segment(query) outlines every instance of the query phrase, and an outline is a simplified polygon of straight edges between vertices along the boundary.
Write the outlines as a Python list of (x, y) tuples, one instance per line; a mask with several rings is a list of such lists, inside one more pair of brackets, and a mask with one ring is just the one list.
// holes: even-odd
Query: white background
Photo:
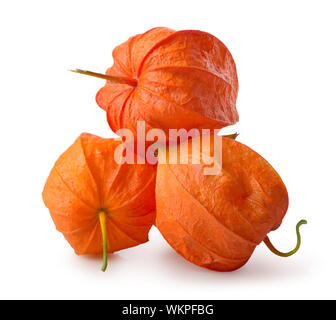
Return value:
[[(2, 1), (0, 5), (0, 104), (1, 155), (0, 160), (1, 213), (0, 232), (0, 298), (55, 298), (152, 299), (156, 298), (197, 299), (278, 298), (282, 299), (317, 298), (335, 298), (336, 270), (335, 230), (336, 224), (335, 126), (336, 114), (335, 82), (336, 76), (335, 1), (173, 1), (32, 1)], [(281, 227), (269, 235), (276, 246), (283, 251), (290, 250), (295, 244), (295, 223), (302, 218), (308, 219), (308, 225), (302, 227), (302, 247), (295, 256), (285, 259), (272, 255), (262, 243), (258, 248), (246, 266), (232, 273), (219, 273), (199, 268), (183, 260), (167, 244), (156, 229), (151, 230), (149, 243), (110, 256), (107, 273), (100, 272), (101, 257), (77, 257), (61, 234), (57, 232), (41, 197), (44, 182), (57, 157), (84, 131), (107, 137), (113, 136), (105, 120), (105, 114), (95, 103), (95, 94), (105, 81), (69, 73), (67, 69), (76, 67), (102, 72), (112, 64), (111, 52), (114, 47), (131, 36), (156, 26), (165, 26), (175, 29), (200, 29), (214, 34), (226, 44), (234, 56), (238, 70), (240, 89), (237, 105), (241, 121), (234, 127), (226, 128), (225, 132), (240, 131), (239, 140), (253, 148), (267, 159), (281, 175), (289, 190), (290, 208)]]

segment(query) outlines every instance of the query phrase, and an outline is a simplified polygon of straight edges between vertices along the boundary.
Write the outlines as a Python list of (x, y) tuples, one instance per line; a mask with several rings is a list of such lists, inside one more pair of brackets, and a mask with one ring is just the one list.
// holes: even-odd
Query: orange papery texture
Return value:
[(103, 252), (103, 244), (98, 214), (102, 209), (106, 214), (106, 221), (108, 252), (110, 253), (137, 245), (148, 241), (148, 233), (155, 220), (155, 185), (156, 167), (148, 165), (119, 164), (115, 159), (115, 150), (122, 142), (112, 139), (105, 139), (89, 134), (82, 134), (60, 157), (55, 164), (48, 178), (43, 191), (43, 199), (45, 204), (49, 209), (52, 218), (58, 231), (60, 231), (78, 255), (87, 254), (97, 254)]
[[(222, 161), (218, 156), (214, 159), (218, 170), (218, 175), (205, 175), (203, 170), (212, 166), (210, 156), (214, 154), (214, 136), (209, 140), (203, 141), (201, 149), (197, 147), (192, 148), (192, 143), (198, 140), (195, 138), (175, 149), (167, 151), (167, 157), (172, 156), (183, 157), (176, 164), (164, 163), (165, 157), (160, 153), (157, 173), (156, 192), (156, 199), (157, 213), (156, 225), (169, 244), (183, 257), (196, 265), (218, 271), (232, 271), (244, 265), (249, 259), (257, 245), (266, 237), (267, 233), (278, 228), (288, 208), (288, 195), (285, 186), (280, 177), (267, 161), (254, 151), (243, 144), (229, 138), (217, 137), (222, 140)], [(199, 164), (191, 164), (197, 157), (201, 159)], [(178, 148), (187, 146), (189, 151), (182, 151)]]
[(238, 90), (238, 81), (235, 63), (231, 54), (227, 48), (220, 40), (208, 33), (194, 30), (175, 31), (164, 27), (158, 27), (141, 34), (137, 35), (115, 48), (113, 52), (114, 65), (106, 71), (107, 75), (132, 79), (135, 85), (113, 83), (109, 81), (97, 92), (96, 99), (99, 106), (106, 111), (108, 123), (114, 132), (122, 128), (130, 129), (136, 137), (137, 120), (145, 121), (147, 130), (154, 128), (163, 129), (167, 135), (168, 129), (177, 129), (184, 128), (188, 130), (194, 128), (198, 129), (205, 128), (210, 129), (221, 128), (236, 123), (238, 119), (238, 114), (236, 110), (236, 102)]

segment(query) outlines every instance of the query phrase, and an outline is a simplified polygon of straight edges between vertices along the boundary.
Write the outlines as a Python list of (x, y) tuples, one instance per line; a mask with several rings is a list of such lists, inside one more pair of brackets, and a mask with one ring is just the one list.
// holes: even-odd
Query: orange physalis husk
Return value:
[[(298, 243), (295, 249), (288, 253), (281, 253), (272, 246), (266, 235), (271, 231), (277, 229), (280, 225), (288, 207), (288, 196), (286, 188), (280, 177), (267, 161), (247, 146), (232, 139), (217, 136), (222, 142), (222, 146), (217, 154), (214, 149), (214, 138), (212, 135), (209, 140), (196, 138), (164, 153), (160, 149), (156, 188), (156, 199), (157, 213), (156, 224), (161, 233), (170, 245), (183, 257), (196, 265), (218, 271), (231, 271), (241, 267), (247, 262), (258, 244), (263, 240), (276, 255), (288, 256), (296, 252), (300, 245), (300, 235), (298, 231), (298, 227), (307, 221), (301, 220), (297, 227)], [(214, 164), (217, 174), (207, 175), (204, 170), (211, 168)], [(175, 158), (179, 160), (174, 164), (168, 162)], [(198, 147), (201, 139), (203, 148)], [(200, 158), (199, 164), (194, 163)], [(211, 165), (213, 155), (215, 159)]]
[(198, 129), (205, 128), (211, 129), (220, 128), (236, 123), (238, 119), (238, 114), (236, 110), (236, 102), (238, 91), (238, 81), (235, 63), (231, 54), (227, 48), (219, 39), (208, 33), (196, 30), (188, 30), (176, 31), (162, 27), (158, 27), (132, 37), (127, 41), (115, 48), (113, 52), (114, 65), (106, 71), (106, 75), (80, 70), (72, 71), (106, 79), (106, 85), (97, 93), (96, 100), (99, 106), (106, 111), (108, 123), (114, 132), (122, 128), (130, 129), (136, 137), (137, 121), (141, 120), (145, 121), (147, 130), (155, 128), (164, 130), (168, 139), (168, 129), (178, 129), (183, 128), (187, 130), (194, 128)]
[(113, 139), (105, 139), (89, 134), (82, 134), (60, 157), (55, 164), (48, 178), (43, 191), (43, 199), (45, 204), (49, 209), (57, 230), (61, 232), (78, 255), (104, 253), (103, 271), (107, 267), (107, 253), (112, 253), (119, 250), (135, 246), (148, 241), (148, 233), (155, 220), (155, 185), (156, 167), (146, 164), (120, 164), (118, 156), (122, 157), (122, 152), (116, 153), (116, 149), (122, 146), (120, 141)]

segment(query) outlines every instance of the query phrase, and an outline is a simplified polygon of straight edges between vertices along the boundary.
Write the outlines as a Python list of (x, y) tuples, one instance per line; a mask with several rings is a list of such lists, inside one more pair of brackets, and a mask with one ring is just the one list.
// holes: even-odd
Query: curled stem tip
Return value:
[(100, 223), (102, 236), (103, 242), (103, 264), (101, 270), (104, 271), (106, 270), (107, 266), (107, 242), (106, 223), (106, 214), (104, 211), (100, 211), (99, 214), (98, 213)]
[(137, 81), (133, 79), (130, 79), (122, 77), (118, 77), (90, 71), (79, 69), (70, 69), (69, 71), (76, 73), (77, 73), (94, 77), (104, 79), (110, 82), (123, 84), (127, 84), (132, 86), (136, 86), (137, 85)]
[(292, 250), (286, 253), (281, 252), (276, 249), (272, 244), (267, 236), (266, 237), (264, 240), (264, 242), (269, 249), (270, 251), (279, 256), (284, 257), (288, 257), (294, 254), (299, 250), (301, 243), (301, 236), (299, 230), (300, 226), (304, 224), (308, 224), (306, 220), (301, 220), (297, 223), (296, 227), (297, 241), (296, 247)]

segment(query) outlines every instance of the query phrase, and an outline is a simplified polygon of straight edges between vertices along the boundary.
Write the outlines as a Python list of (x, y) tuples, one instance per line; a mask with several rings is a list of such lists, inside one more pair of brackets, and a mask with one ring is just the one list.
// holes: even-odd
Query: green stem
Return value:
[(303, 224), (307, 224), (307, 221), (305, 220), (301, 220), (297, 223), (296, 227), (297, 241), (296, 247), (292, 250), (286, 253), (281, 252), (276, 249), (272, 244), (267, 236), (266, 237), (264, 240), (264, 242), (269, 249), (275, 254), (282, 257), (288, 257), (294, 254), (299, 250), (301, 243), (301, 236), (299, 230), (300, 226)]
[(102, 271), (105, 271), (107, 267), (107, 241), (106, 222), (106, 214), (104, 211), (100, 211), (99, 214), (98, 213), (100, 223), (102, 236), (103, 242), (103, 260)]
[(82, 74), (98, 78), (104, 79), (111, 82), (116, 83), (127, 84), (135, 87), (136, 85), (137, 87), (137, 82), (135, 79), (131, 79), (123, 77), (119, 77), (103, 74), (85, 70), (78, 69), (74, 69), (69, 71), (76, 73)]

